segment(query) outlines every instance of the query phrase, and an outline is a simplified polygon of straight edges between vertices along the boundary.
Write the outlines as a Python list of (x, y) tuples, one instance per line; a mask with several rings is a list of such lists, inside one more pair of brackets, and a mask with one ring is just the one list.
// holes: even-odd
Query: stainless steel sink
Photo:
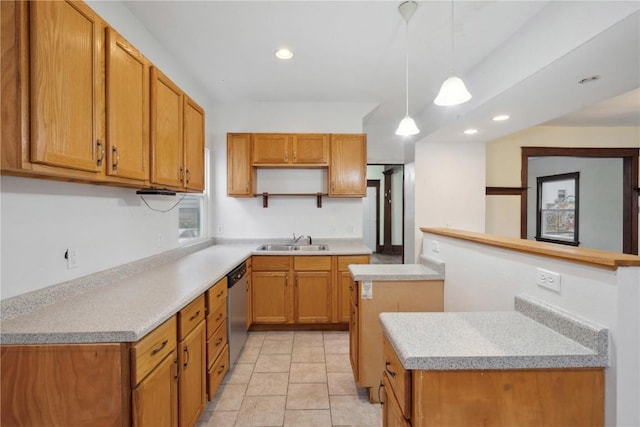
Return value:
[(275, 244), (263, 244), (256, 249), (259, 251), (325, 251), (329, 249), (327, 244), (323, 244), (305, 245), (289, 244), (291, 245)]

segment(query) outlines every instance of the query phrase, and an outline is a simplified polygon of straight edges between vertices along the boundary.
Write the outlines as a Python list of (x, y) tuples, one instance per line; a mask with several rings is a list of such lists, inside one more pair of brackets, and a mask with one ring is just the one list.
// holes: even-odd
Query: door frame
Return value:
[(371, 180), (367, 179), (367, 187), (376, 188), (376, 221), (375, 228), (376, 226), (375, 248), (375, 252), (379, 252), (380, 244), (379, 246), (380, 228), (380, 180)]

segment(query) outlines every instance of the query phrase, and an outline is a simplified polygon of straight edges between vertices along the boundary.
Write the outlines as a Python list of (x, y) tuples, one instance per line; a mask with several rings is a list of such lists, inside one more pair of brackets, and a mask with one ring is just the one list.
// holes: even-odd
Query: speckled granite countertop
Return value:
[[(273, 254), (255, 250), (261, 242), (251, 241), (225, 241), (175, 259), (168, 257), (153, 257), (152, 264), (128, 273), (129, 265), (90, 276), (23, 295), (2, 302), (3, 319), (0, 323), (0, 344), (96, 343), (101, 342), (132, 342), (137, 341), (173, 315), (205, 291), (240, 263), (253, 254)], [(314, 252), (309, 254), (340, 255), (338, 254), (371, 253), (359, 240), (323, 240), (330, 245), (330, 251)], [(287, 255), (300, 255), (289, 251)]]
[(434, 280), (443, 280), (445, 275), (440, 272), (436, 271), (424, 265), (420, 264), (360, 264), (358, 265), (350, 265), (349, 268), (351, 275), (355, 281), (411, 281)]
[(520, 369), (536, 368), (608, 367), (608, 330), (529, 298), (518, 296), (516, 300), (516, 312), (456, 312), (434, 313), (380, 313), (380, 320), (384, 331), (405, 369), (428, 370)]

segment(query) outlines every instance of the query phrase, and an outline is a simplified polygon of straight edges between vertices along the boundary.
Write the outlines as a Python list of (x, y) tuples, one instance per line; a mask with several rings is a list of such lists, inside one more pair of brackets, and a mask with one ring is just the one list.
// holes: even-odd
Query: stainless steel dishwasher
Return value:
[(227, 276), (228, 284), (228, 296), (227, 300), (228, 316), (227, 326), (228, 330), (229, 351), (230, 357), (230, 367), (235, 363), (246, 341), (248, 334), (246, 328), (246, 295), (248, 287), (246, 273), (246, 264), (243, 262), (232, 270)]

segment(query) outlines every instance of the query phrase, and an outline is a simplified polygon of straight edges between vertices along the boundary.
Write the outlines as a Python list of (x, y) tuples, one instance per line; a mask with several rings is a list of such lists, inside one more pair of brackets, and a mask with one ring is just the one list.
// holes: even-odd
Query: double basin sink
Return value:
[(299, 245), (297, 244), (263, 244), (256, 249), (259, 251), (313, 251), (325, 251), (329, 250), (328, 245), (324, 244)]

